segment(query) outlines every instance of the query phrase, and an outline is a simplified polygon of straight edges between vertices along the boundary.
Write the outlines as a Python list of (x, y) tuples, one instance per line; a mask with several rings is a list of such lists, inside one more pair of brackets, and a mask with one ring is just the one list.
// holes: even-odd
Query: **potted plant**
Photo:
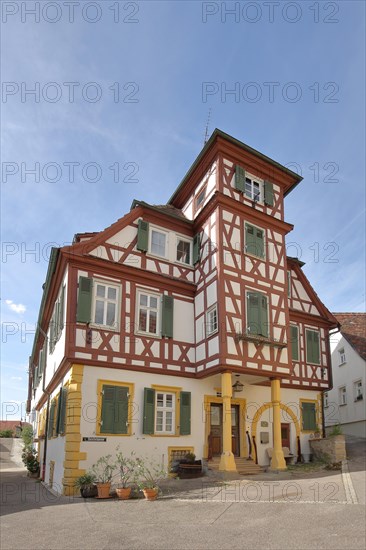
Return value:
[(113, 476), (113, 473), (116, 467), (115, 463), (112, 462), (112, 457), (110, 454), (105, 456), (100, 457), (96, 463), (92, 466), (91, 470), (95, 477), (95, 481), (98, 489), (98, 494), (97, 498), (110, 498), (110, 494), (111, 480)]
[(135, 479), (136, 484), (143, 493), (146, 500), (152, 501), (157, 499), (159, 488), (159, 482), (163, 479), (167, 477), (168, 473), (166, 469), (159, 463), (153, 460), (137, 458), (136, 460)]
[(40, 466), (38, 459), (37, 451), (32, 447), (24, 447), (22, 454), (22, 460), (28, 471), (28, 476), (37, 478), (39, 476)]
[(131, 491), (131, 487), (128, 486), (128, 482), (132, 481), (134, 477), (136, 465), (136, 462), (133, 456), (134, 453), (131, 453), (131, 457), (125, 457), (121, 451), (116, 454), (116, 467), (118, 471), (117, 475), (119, 479), (119, 484), (116, 490), (117, 495), (119, 499), (125, 500), (129, 498)]
[(180, 461), (178, 469), (178, 473), (179, 477), (183, 478), (191, 478), (198, 477), (202, 475), (202, 460), (196, 460), (196, 456), (193, 452), (189, 452), (185, 454), (184, 458)]
[(98, 492), (97, 487), (95, 484), (95, 475), (89, 471), (84, 474), (78, 477), (75, 481), (74, 486), (80, 489), (80, 493), (83, 498), (88, 498), (97, 496)]

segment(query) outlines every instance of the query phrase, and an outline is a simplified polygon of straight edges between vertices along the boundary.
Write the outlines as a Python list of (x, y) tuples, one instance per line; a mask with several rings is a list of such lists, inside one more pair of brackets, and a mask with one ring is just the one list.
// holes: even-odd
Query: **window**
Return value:
[(49, 349), (51, 355), (54, 351), (55, 345), (60, 338), (64, 327), (64, 312), (65, 290), (65, 285), (63, 285), (60, 293), (55, 305), (54, 309), (50, 323), (49, 340)]
[(264, 230), (245, 222), (245, 252), (247, 253), (263, 259), (265, 258), (264, 235)]
[(138, 331), (141, 332), (150, 334), (157, 335), (159, 331), (158, 329), (159, 311), (159, 296), (140, 292), (138, 298), (139, 299), (138, 306)]
[(100, 434), (130, 435), (130, 426), (129, 422), (130, 404), (133, 399), (133, 384), (123, 383), (116, 383), (100, 380), (98, 383), (98, 393), (99, 397), (98, 410), (100, 410), (100, 418), (97, 427), (97, 433)]
[(247, 332), (251, 334), (267, 337), (269, 336), (268, 309), (268, 297), (259, 292), (247, 292)]
[(291, 342), (292, 360), (294, 361), (298, 361), (299, 359), (299, 331), (298, 326), (294, 325), (291, 325), (290, 328)]
[(312, 402), (307, 402), (301, 401), (302, 423), (302, 429), (306, 431), (312, 431), (317, 429), (316, 414), (316, 403)]
[(58, 398), (53, 398), (50, 404), (49, 410), (48, 427), (47, 433), (48, 431), (48, 438), (51, 438), (55, 436), (56, 428), (55, 418)]
[(319, 331), (308, 329), (306, 329), (306, 351), (307, 363), (316, 364), (320, 364), (320, 338)]
[(58, 398), (57, 416), (56, 423), (56, 435), (61, 434), (62, 436), (65, 432), (66, 409), (67, 399), (67, 388), (63, 387), (60, 390)]
[(346, 390), (346, 386), (343, 386), (339, 388), (339, 405), (342, 406), (347, 404), (347, 397)]
[(93, 323), (97, 325), (104, 326), (114, 330), (118, 329), (118, 316), (120, 296), (120, 286), (118, 285), (86, 277), (80, 276), (79, 281), (77, 313), (77, 322), (82, 323)]
[(155, 433), (160, 433), (171, 434), (175, 433), (175, 394), (171, 393), (156, 392), (156, 402)]
[(253, 179), (246, 176), (245, 181), (245, 195), (252, 200), (262, 202), (261, 191), (261, 184)]
[(338, 351), (339, 357), (339, 366), (340, 366), (346, 363), (346, 356), (344, 348), (343, 348)]
[(176, 261), (184, 264), (191, 265), (191, 253), (192, 243), (190, 240), (182, 238), (183, 237), (177, 237), (176, 257)]
[(166, 257), (166, 252), (167, 234), (156, 229), (151, 228), (150, 237), (150, 253), (164, 258)]
[(327, 408), (329, 405), (329, 396), (328, 392), (325, 392), (324, 395), (324, 408)]
[(195, 202), (195, 207), (197, 211), (203, 204), (206, 197), (206, 186), (196, 195)]
[(363, 393), (362, 380), (358, 380), (354, 382), (354, 399), (355, 401), (359, 401), (363, 400)]
[(117, 323), (118, 299), (118, 292), (119, 288), (116, 286), (96, 281), (94, 283), (94, 290), (93, 313), (92, 321), (96, 324), (111, 327), (116, 327)]
[(153, 435), (189, 435), (191, 432), (191, 392), (180, 391), (180, 388), (173, 388), (162, 386), (156, 386), (156, 388), (144, 388), (143, 433)]
[(213, 306), (207, 311), (206, 316), (206, 335), (208, 336), (218, 331), (218, 319), (217, 310), (217, 306), (216, 304)]
[(291, 271), (287, 271), (287, 295), (290, 299), (291, 295)]

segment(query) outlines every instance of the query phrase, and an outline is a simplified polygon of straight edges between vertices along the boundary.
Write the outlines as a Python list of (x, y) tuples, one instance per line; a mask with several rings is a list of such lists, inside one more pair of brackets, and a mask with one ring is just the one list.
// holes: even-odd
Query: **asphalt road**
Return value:
[(350, 550), (365, 549), (365, 470), (363, 454), (366, 442), (355, 444), (348, 464), (350, 473), (330, 472), (294, 478), (286, 474), (263, 476), (259, 479), (252, 477), (241, 481), (231, 480), (222, 487), (203, 480), (200, 486), (195, 483), (186, 483), (183, 489), (172, 488), (156, 503), (140, 500), (120, 501), (57, 497), (48, 492), (40, 483), (27, 477), (23, 468), (14, 462), (16, 455), (4, 441), (0, 439), (0, 457), (2, 461), (2, 485), (1, 550), (14, 549), (171, 549), (290, 549), (345, 549)]

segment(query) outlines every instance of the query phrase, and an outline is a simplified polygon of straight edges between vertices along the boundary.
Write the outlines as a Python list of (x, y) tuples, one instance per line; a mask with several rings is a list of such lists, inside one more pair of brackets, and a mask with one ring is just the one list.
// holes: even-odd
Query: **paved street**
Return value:
[(322, 471), (309, 474), (296, 474), (289, 472), (278, 474), (263, 474), (242, 479), (228, 479), (223, 483), (212, 477), (201, 480), (170, 480), (164, 488), (164, 497), (154, 503), (141, 500), (122, 501), (55, 497), (37, 481), (27, 478), (25, 470), (16, 461), (17, 452), (1, 440), (2, 488), (1, 549), (102, 549), (106, 548), (155, 549), (257, 548), (262, 549), (365, 549), (365, 444), (353, 441), (348, 464), (349, 471)]

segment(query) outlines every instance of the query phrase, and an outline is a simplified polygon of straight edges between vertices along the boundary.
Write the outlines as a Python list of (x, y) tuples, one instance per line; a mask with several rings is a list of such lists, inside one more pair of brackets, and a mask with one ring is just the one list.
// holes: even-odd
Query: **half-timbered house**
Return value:
[(285, 237), (294, 227), (284, 220), (284, 198), (301, 180), (300, 176), (262, 154), (216, 129), (166, 205), (151, 205), (135, 199), (129, 212), (102, 232), (77, 234), (72, 245), (52, 250), (30, 363), (28, 410), (34, 411), (37, 423), (37, 436), (44, 480), (65, 495), (73, 491), (73, 481), (101, 456), (113, 452), (118, 444), (126, 453), (151, 454), (168, 464), (172, 458), (191, 450), (200, 458), (214, 460), (221, 471), (234, 471), (250, 461), (277, 470), (286, 468), (286, 453), (298, 458), (309, 449), (308, 436), (322, 429), (321, 395), (330, 385), (329, 331), (338, 323), (319, 299), (303, 272), (301, 260), (286, 256)]

